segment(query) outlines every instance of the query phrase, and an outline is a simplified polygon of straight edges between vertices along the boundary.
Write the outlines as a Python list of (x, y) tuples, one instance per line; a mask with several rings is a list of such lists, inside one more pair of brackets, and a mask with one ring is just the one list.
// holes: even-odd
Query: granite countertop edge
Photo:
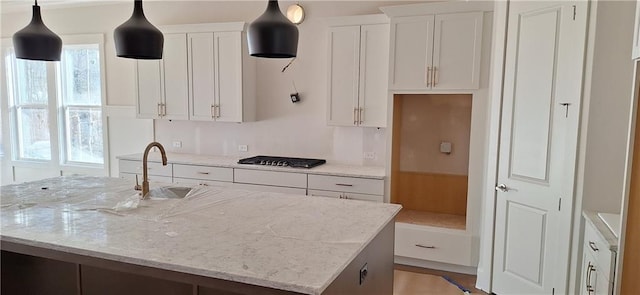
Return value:
[(607, 226), (598, 216), (596, 212), (589, 211), (585, 210), (582, 214), (586, 221), (590, 223), (595, 228), (598, 235), (609, 244), (609, 249), (612, 251), (617, 252), (618, 248), (618, 240), (615, 236)]

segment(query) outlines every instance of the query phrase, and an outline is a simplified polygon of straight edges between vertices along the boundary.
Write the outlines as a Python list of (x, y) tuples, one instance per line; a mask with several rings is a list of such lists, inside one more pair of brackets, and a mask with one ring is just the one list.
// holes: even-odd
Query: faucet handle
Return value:
[(135, 175), (136, 181), (136, 185), (134, 186), (134, 190), (140, 191), (142, 190), (142, 186), (138, 183), (138, 176), (137, 174)]

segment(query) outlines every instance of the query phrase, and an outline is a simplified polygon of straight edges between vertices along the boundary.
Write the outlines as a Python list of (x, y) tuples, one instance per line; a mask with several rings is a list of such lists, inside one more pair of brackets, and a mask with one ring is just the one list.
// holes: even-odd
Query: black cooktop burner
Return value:
[(302, 168), (312, 168), (326, 163), (326, 160), (318, 159), (296, 158), (285, 157), (263, 156), (255, 156), (250, 158), (240, 159), (237, 163), (242, 164), (264, 165), (285, 167)]

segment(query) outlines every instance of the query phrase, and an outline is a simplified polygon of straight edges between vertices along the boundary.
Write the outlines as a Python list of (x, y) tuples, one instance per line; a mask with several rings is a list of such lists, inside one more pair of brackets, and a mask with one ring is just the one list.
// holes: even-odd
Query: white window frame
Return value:
[(109, 159), (108, 128), (106, 116), (106, 109), (107, 103), (104, 34), (83, 34), (81, 35), (61, 35), (63, 46), (82, 44), (97, 44), (100, 52), (99, 60), (100, 64), (101, 98), (101, 106), (95, 108), (100, 108), (101, 114), (103, 145), (103, 163), (101, 164), (67, 161), (65, 112), (67, 107), (73, 107), (73, 105), (65, 105), (62, 100), (62, 86), (57, 80), (61, 73), (61, 65), (57, 62), (47, 62), (48, 83), (54, 83), (55, 87), (49, 87), (49, 102), (48, 107), (49, 117), (51, 152), (51, 160), (42, 160), (20, 159), (17, 155), (17, 141), (15, 112), (9, 103), (9, 94), (7, 86), (5, 61), (6, 51), (13, 46), (10, 38), (1, 40), (2, 50), (1, 72), (0, 77), (2, 87), (0, 110), (2, 114), (2, 131), (4, 150), (4, 156), (2, 160), (3, 171), (11, 173), (11, 169), (6, 169), (5, 165), (10, 165), (13, 169), (12, 181), (16, 181), (15, 168), (20, 167), (39, 169), (49, 169), (56, 171), (55, 175), (83, 174), (109, 176)]

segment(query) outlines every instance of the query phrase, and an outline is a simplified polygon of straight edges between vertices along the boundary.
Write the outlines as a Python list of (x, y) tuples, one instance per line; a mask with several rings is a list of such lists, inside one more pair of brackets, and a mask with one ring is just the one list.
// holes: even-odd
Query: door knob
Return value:
[(496, 191), (507, 192), (509, 191), (509, 188), (504, 184), (498, 184), (495, 188)]

